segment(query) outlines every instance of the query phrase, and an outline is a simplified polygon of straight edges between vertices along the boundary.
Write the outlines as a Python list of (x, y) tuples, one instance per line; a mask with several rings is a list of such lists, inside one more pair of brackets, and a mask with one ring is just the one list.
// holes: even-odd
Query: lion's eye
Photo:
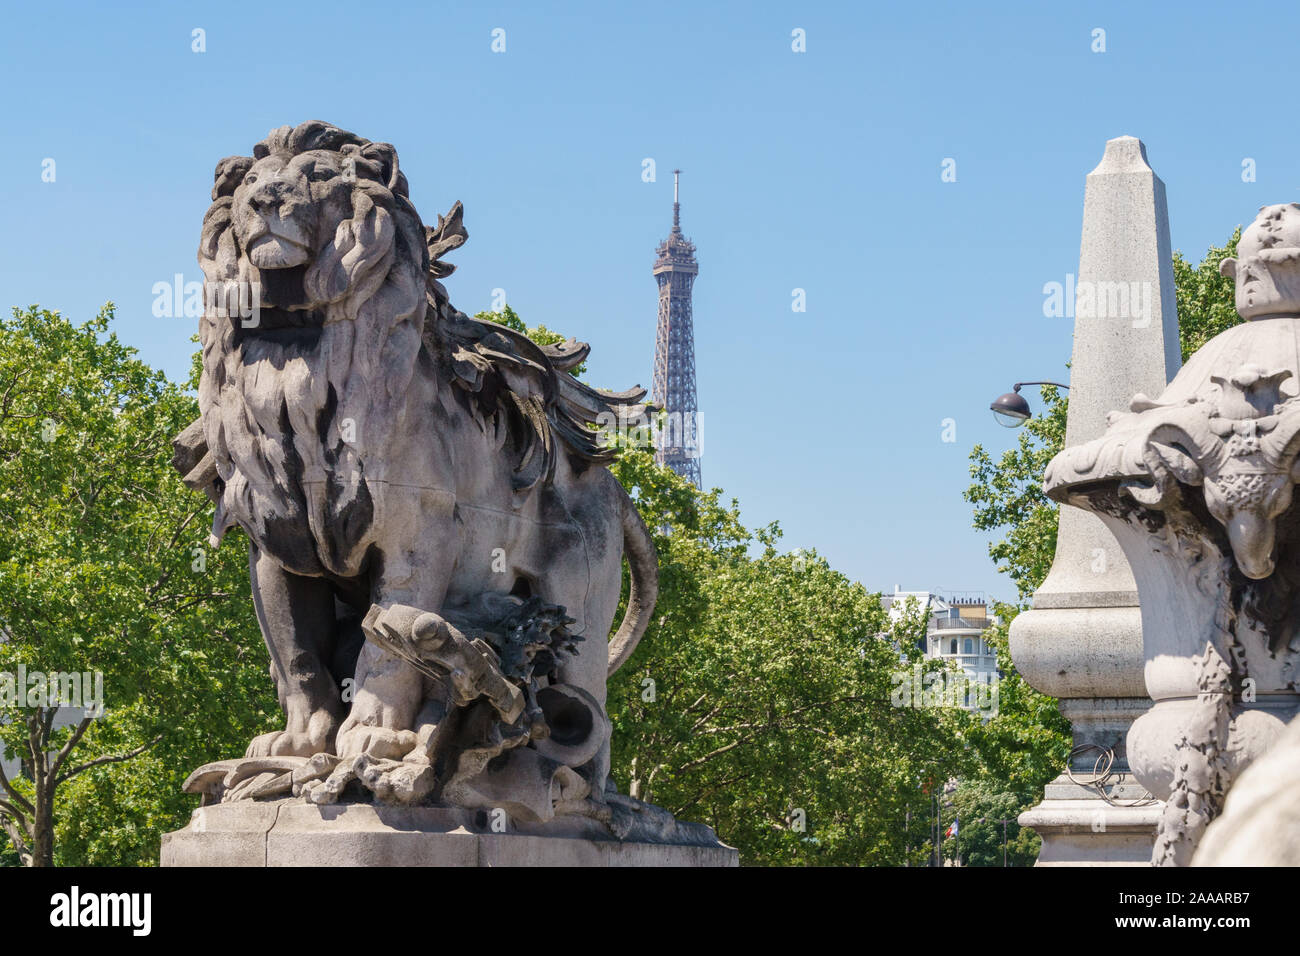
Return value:
[(335, 172), (331, 168), (323, 166), (314, 166), (308, 171), (307, 176), (310, 182), (321, 182), (333, 178)]
[(249, 172), (243, 179), (243, 185), (251, 185), (257, 182), (257, 174), (253, 172)]

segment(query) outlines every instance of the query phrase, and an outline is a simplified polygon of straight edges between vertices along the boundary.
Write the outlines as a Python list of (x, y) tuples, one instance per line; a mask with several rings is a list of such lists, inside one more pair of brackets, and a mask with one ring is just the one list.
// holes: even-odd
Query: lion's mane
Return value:
[[(217, 164), (212, 205), (205, 217), (198, 257), (209, 289), (264, 280), (240, 246), (232, 219), (236, 193), (255, 161), (276, 153), (288, 159), (313, 149), (341, 154), (351, 172), (351, 215), (338, 222), (318, 222), (310, 261), (302, 276), (302, 300), (293, 311), (267, 310), (288, 328), (283, 336), (248, 334), (237, 315), (225, 315), (209, 292), (200, 331), (203, 367), (199, 396), (206, 440), (216, 467), (218, 503), (214, 534), (238, 522), (260, 541), (271, 531), (295, 536), (294, 546), (313, 554), (318, 543), (330, 541), (323, 528), (344, 528), (334, 554), (317, 554), (325, 568), (340, 563), (373, 521), (382, 490), (382, 450), (388, 446), (404, 391), (410, 382), (422, 337), (429, 263), (424, 228), (411, 202), (394, 150), (318, 121), (277, 129), (254, 147), (253, 157), (230, 157)], [(295, 339), (293, 326), (307, 326), (307, 336)]]

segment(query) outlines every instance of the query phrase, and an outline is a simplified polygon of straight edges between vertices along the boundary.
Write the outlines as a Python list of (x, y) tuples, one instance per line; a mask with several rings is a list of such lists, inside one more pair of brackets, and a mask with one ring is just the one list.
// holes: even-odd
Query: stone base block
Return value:
[[(1115, 785), (1106, 790), (1120, 805), (1109, 803), (1093, 791), (1059, 778), (1046, 787), (1044, 801), (1019, 816), (1018, 823), (1033, 830), (1043, 839), (1036, 866), (1150, 866), (1156, 830), (1163, 805), (1157, 801), (1141, 801), (1146, 792), (1124, 773)], [(1124, 804), (1144, 803), (1138, 806)]]
[(598, 834), (593, 820), (561, 817), (545, 825), (510, 825), (508, 832), (492, 832), (486, 813), (454, 809), (390, 807), (350, 804), (321, 807), (289, 800), (272, 803), (242, 801), (198, 808), (185, 829), (163, 835), (160, 864), (165, 867), (196, 866), (579, 866), (596, 867), (643, 866), (738, 867), (738, 851), (721, 844), (695, 845), (623, 842)]

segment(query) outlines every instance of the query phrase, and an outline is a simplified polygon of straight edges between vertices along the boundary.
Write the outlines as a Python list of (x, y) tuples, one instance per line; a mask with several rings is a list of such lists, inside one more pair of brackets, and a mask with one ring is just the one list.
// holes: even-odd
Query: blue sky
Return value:
[[(655, 323), (654, 247), (670, 227), (673, 167), (682, 167), (682, 226), (699, 248), (694, 314), (706, 481), (739, 498), (748, 524), (780, 520), (789, 547), (812, 547), (871, 589), (983, 590), (1007, 600), (1015, 594), (987, 557), (988, 536), (970, 529), (967, 453), (975, 442), (1001, 452), (1017, 435), (994, 424), (986, 405), (1015, 381), (1067, 375), (1072, 320), (1044, 317), (1042, 286), (1077, 270), (1084, 180), (1112, 136), (1138, 135), (1167, 187), (1173, 244), (1196, 260), (1263, 204), (1296, 199), (1295, 56), (1262, 40), (1295, 35), (1300, 7), (1181, 3), (1172, 15), (1151, 4), (832, 4), (326, 3), (98, 4), (8, 4), (0, 21), (0, 91), (7, 147), (0, 151), (0, 307), (39, 303), (79, 319), (114, 300), (119, 335), (175, 378), (187, 372), (195, 321), (152, 317), (153, 285), (178, 273), (200, 280), (194, 253), (217, 159), (248, 152), (272, 127), (318, 118), (395, 145), (426, 223), (462, 199), (471, 240), (451, 257), (460, 267), (446, 285), (463, 311), (486, 309), (498, 287), (521, 316), (593, 343), (589, 380), (605, 386), (650, 385)], [(792, 289), (806, 289), (807, 312), (791, 312)], [(1241, 182), (1243, 158), (1256, 159), (1257, 182)], [(1106, 53), (1091, 52), (1093, 28), (1106, 30)], [(956, 160), (957, 182), (940, 181), (944, 158)], [(193, 29), (206, 31), (206, 53), (191, 52)], [(656, 160), (657, 182), (641, 181), (644, 158)], [(943, 419), (956, 420), (956, 443), (942, 442)], [(791, 51), (793, 29), (806, 31), (806, 53)], [(491, 52), (493, 29), (505, 30), (505, 53)], [(56, 181), (42, 182), (43, 160), (55, 159)]]

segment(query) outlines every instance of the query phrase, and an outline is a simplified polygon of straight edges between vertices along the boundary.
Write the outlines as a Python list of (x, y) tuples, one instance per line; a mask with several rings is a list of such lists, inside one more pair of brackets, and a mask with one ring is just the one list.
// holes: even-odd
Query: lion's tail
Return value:
[(612, 676), (634, 651), (650, 622), (658, 595), (659, 578), (657, 553), (649, 531), (631, 499), (624, 492), (622, 522), (624, 550), (630, 569), (630, 586), (626, 612), (617, 632), (608, 644), (609, 659), (607, 677)]

